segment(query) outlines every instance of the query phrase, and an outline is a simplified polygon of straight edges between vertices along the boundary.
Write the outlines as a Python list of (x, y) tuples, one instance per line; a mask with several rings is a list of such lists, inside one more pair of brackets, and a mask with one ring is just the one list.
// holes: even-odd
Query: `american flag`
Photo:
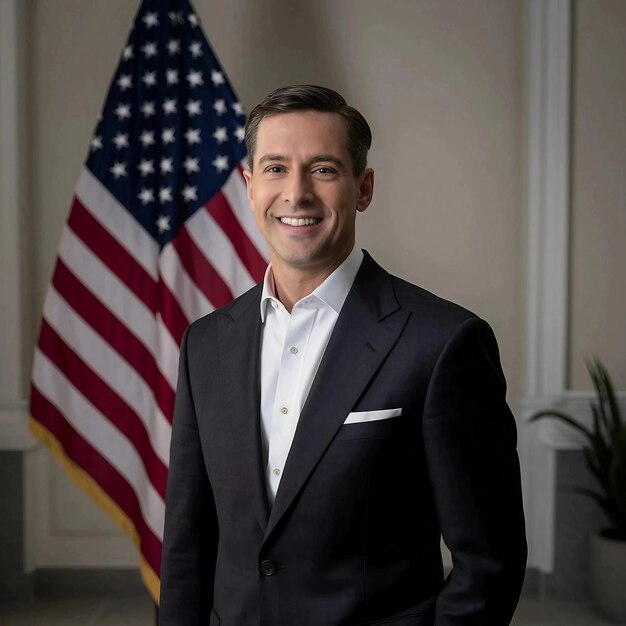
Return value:
[(40, 335), (34, 358), (31, 403), (31, 431), (49, 447), (67, 470), (134, 540), (139, 549), (141, 574), (154, 599), (158, 600), (165, 492), (180, 340), (188, 323), (229, 301), (262, 279), (268, 257), (248, 206), (242, 174), (244, 112), (203, 33), (197, 15), (187, 0), (145, 0), (141, 5), (114, 76), (80, 176), (44, 306)]

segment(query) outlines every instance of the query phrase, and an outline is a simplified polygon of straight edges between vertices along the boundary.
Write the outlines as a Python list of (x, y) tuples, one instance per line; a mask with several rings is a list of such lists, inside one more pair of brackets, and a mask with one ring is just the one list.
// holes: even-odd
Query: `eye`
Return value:
[(327, 176), (336, 174), (336, 170), (333, 168), (326, 166), (321, 166), (316, 168), (315, 167), (314, 173), (323, 175)]
[(266, 174), (267, 173), (273, 174), (282, 173), (284, 170), (283, 166), (277, 165), (271, 165), (273, 166), (268, 166), (265, 170)]

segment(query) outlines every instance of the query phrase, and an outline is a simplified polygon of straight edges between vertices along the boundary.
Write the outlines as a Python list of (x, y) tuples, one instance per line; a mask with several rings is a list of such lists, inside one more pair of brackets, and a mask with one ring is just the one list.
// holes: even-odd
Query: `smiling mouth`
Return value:
[(317, 224), (323, 220), (320, 218), (298, 218), (284, 217), (280, 217), (279, 219), (281, 223), (291, 226), (298, 227), (307, 226), (311, 226)]

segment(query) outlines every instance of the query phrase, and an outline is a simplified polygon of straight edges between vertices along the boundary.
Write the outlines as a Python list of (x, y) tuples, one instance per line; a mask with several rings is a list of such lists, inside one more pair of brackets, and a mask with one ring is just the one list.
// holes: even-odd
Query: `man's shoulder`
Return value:
[(468, 319), (477, 318), (476, 314), (461, 305), (444, 298), (422, 287), (390, 273), (383, 268), (366, 253), (364, 265), (364, 278), (369, 282), (372, 278), (374, 283), (378, 283), (380, 289), (385, 290), (389, 288), (398, 305), (403, 309), (411, 313), (414, 318), (428, 321), (439, 326), (447, 326), (454, 328)]
[(243, 316), (256, 314), (260, 316), (260, 299), (262, 284), (257, 284), (227, 304), (196, 320), (190, 324), (188, 332), (191, 334), (204, 333), (218, 326), (222, 321), (227, 320), (236, 321)]

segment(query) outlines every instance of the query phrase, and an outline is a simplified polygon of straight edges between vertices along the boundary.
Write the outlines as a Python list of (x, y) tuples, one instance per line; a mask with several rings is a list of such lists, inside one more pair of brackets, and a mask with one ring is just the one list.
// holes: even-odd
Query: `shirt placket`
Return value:
[(268, 465), (269, 484), (275, 495), (281, 480), (287, 457), (296, 429), (302, 407), (302, 389), (303, 371), (306, 365), (308, 343), (314, 326), (317, 308), (313, 302), (305, 302), (295, 305), (292, 311), (286, 336), (282, 351), (272, 419), (272, 430), (269, 442)]

